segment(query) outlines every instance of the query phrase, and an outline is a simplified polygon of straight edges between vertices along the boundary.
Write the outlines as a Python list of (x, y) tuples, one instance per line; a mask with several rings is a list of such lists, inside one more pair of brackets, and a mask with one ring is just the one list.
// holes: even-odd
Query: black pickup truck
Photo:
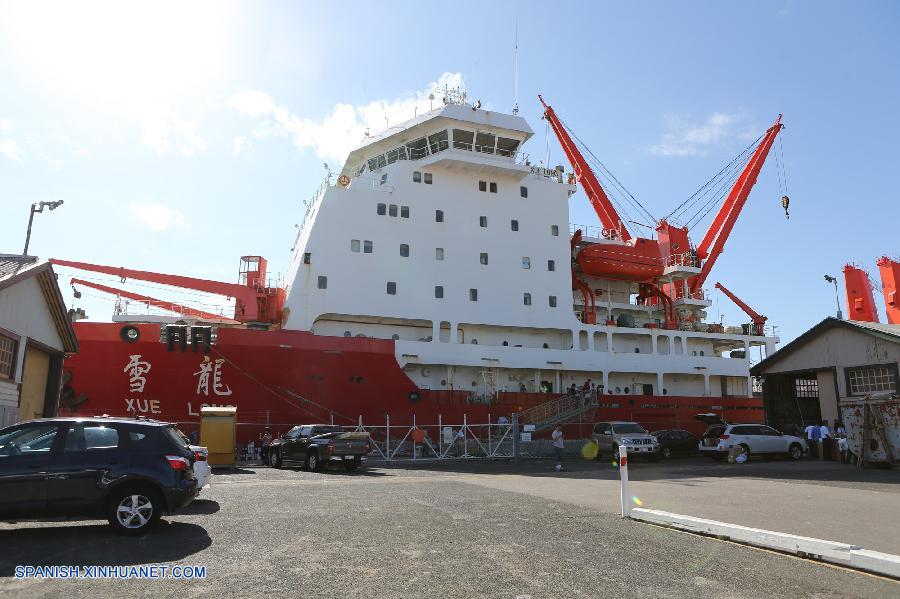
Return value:
[(292, 465), (304, 466), (311, 471), (320, 470), (325, 464), (332, 463), (339, 464), (349, 471), (355, 470), (361, 466), (363, 457), (370, 452), (371, 446), (368, 433), (360, 432), (346, 432), (339, 426), (320, 424), (296, 425), (286, 434), (272, 441), (269, 450), (269, 465), (275, 468)]

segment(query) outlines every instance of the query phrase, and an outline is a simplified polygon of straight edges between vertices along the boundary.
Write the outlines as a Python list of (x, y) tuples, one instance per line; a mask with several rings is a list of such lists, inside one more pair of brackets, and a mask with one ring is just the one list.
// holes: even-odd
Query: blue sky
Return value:
[[(786, 341), (834, 310), (834, 294), (821, 277), (855, 260), (877, 278), (876, 257), (897, 252), (898, 195), (892, 182), (900, 157), (900, 4), (893, 2), (555, 2), (418, 2), (119, 3), (3, 3), (0, 7), (0, 252), (21, 252), (30, 203), (63, 198), (63, 208), (37, 216), (31, 249), (34, 254), (234, 281), (240, 254), (264, 254), (274, 273), (285, 271), (302, 205), (324, 177), (323, 161), (339, 169), (343, 153), (367, 126), (374, 132), (423, 108), (432, 81), (460, 82), (489, 108), (508, 111), (514, 103), (513, 46), (516, 19), (519, 39), (519, 105), (537, 134), (525, 150), (541, 158), (547, 146), (536, 95), (542, 93), (577, 134), (655, 216), (664, 215), (692, 193), (784, 112), (783, 148), (792, 216), (786, 221), (772, 155), (708, 283), (720, 280), (774, 323)], [(95, 319), (109, 319), (111, 299), (87, 294), (78, 303)], [(582, 192), (571, 199), (571, 222), (591, 224), (597, 221)], [(721, 296), (710, 312), (734, 324), (747, 318)], [(144, 286), (130, 288), (151, 295), (209, 300)], [(550, 139), (551, 164), (564, 161), (557, 141)], [(66, 270), (60, 280), (70, 300)]]

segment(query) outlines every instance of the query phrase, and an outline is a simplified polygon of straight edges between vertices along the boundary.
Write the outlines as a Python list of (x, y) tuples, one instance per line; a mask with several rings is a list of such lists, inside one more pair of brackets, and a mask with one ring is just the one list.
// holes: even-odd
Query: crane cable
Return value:
[(557, 116), (557, 119), (593, 162), (612, 184), (607, 191), (616, 188), (626, 196), (623, 199), (645, 215), (655, 224), (657, 220), (612, 173), (603, 163), (564, 121)]

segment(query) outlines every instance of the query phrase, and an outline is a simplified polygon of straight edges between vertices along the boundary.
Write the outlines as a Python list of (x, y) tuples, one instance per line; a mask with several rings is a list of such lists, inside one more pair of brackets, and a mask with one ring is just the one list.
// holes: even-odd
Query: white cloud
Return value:
[(670, 118), (668, 123), (669, 129), (663, 136), (661, 141), (651, 147), (650, 151), (655, 154), (678, 157), (700, 155), (705, 155), (709, 148), (733, 136), (746, 137), (746, 133), (736, 134), (735, 129), (740, 119), (739, 115), (720, 112), (715, 112), (699, 123), (692, 123), (682, 118), (674, 117)]
[(91, 156), (91, 152), (88, 148), (84, 148), (84, 147), (73, 150), (73, 156), (80, 158), (85, 158)]
[(240, 155), (247, 147), (248, 142), (246, 138), (237, 136), (233, 138), (232, 148), (232, 152), (234, 156)]
[(154, 231), (164, 231), (172, 228), (191, 229), (191, 224), (179, 209), (166, 204), (150, 201), (132, 202), (128, 208), (132, 221), (143, 225)]
[(57, 169), (61, 167), (63, 163), (63, 160), (54, 158), (45, 151), (42, 143), (38, 142), (32, 142), (30, 145), (35, 156), (46, 163), (52, 169)]
[(229, 107), (244, 115), (258, 120), (253, 132), (255, 138), (285, 137), (291, 139), (297, 148), (312, 148), (319, 157), (342, 162), (350, 151), (361, 143), (367, 130), (374, 134), (388, 127), (410, 119), (419, 114), (441, 105), (440, 92), (436, 92), (437, 99), (432, 102), (428, 98), (429, 94), (445, 87), (465, 89), (462, 73), (448, 73), (443, 74), (423, 90), (408, 93), (398, 99), (373, 101), (365, 105), (338, 104), (320, 121), (299, 117), (264, 92), (256, 90), (246, 91), (233, 94), (228, 103)]
[(12, 122), (10, 120), (6, 119), (0, 119), (0, 131), (5, 131), (9, 130), (12, 126)]
[(10, 159), (15, 160), (21, 160), (24, 153), (24, 149), (12, 139), (0, 139), (0, 153)]
[(174, 150), (189, 158), (207, 150), (208, 144), (197, 132), (197, 124), (177, 118), (170, 119), (158, 116), (146, 118), (143, 123), (143, 131), (139, 141), (156, 150), (160, 156), (165, 156)]

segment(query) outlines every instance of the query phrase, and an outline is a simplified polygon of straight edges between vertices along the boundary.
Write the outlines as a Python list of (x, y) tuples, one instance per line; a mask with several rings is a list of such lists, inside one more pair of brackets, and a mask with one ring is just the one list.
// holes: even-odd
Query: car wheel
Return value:
[(803, 454), (802, 448), (798, 443), (794, 443), (789, 446), (788, 455), (791, 459), (796, 461), (801, 459)]
[(277, 469), (281, 468), (282, 462), (281, 456), (279, 450), (272, 450), (270, 453), (269, 460), (270, 466)]
[(740, 444), (740, 446), (743, 450), (743, 451), (746, 455), (748, 462), (751, 456), (751, 452), (749, 446), (746, 444)]
[(111, 496), (108, 503), (108, 518), (109, 522), (117, 532), (127, 535), (138, 535), (142, 534), (152, 527), (159, 520), (164, 506), (160, 494), (152, 489), (131, 487), (114, 492)]
[(321, 462), (317, 453), (315, 452), (310, 452), (307, 457), (306, 462), (306, 466), (309, 471), (314, 471), (319, 470), (321, 466)]
[(671, 448), (667, 447), (663, 447), (660, 452), (661, 457), (665, 459), (671, 459), (672, 457), (672, 452)]

